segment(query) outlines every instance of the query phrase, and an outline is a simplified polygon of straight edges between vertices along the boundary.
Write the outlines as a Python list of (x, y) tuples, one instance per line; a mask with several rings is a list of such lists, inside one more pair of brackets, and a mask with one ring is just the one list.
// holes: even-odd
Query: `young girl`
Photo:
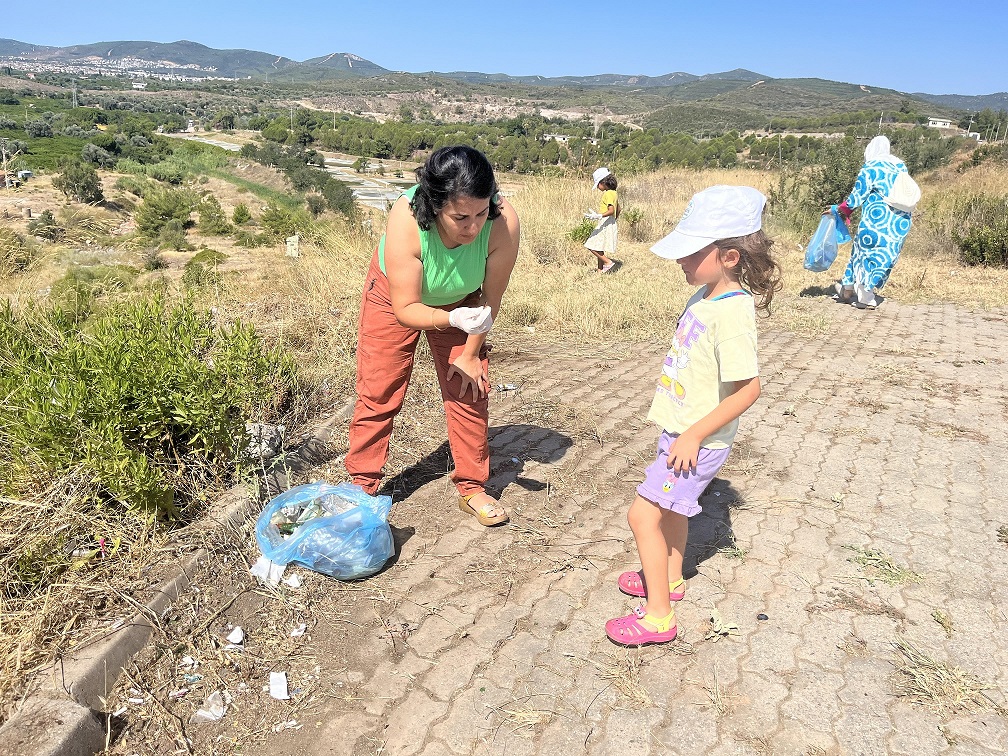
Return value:
[(590, 213), (587, 217), (598, 221), (596, 227), (583, 245), (597, 257), (598, 272), (609, 273), (615, 269), (616, 262), (609, 256), (615, 254), (618, 234), (616, 221), (618, 213), (617, 181), (608, 168), (602, 167), (593, 172), (593, 184), (602, 194), (598, 211)]
[(690, 299), (678, 323), (671, 350), (666, 357), (648, 418), (661, 427), (656, 459), (650, 466), (627, 515), (637, 546), (643, 570), (621, 574), (618, 585), (623, 592), (647, 599), (633, 614), (606, 622), (606, 632), (611, 641), (628, 646), (667, 642), (676, 638), (677, 627), (671, 603), (684, 598), (683, 556), (687, 541), (688, 519), (702, 510), (697, 501), (727, 459), (741, 414), (760, 397), (756, 344), (756, 308), (768, 313), (773, 295), (781, 288), (779, 267), (770, 254), (771, 241), (760, 228), (765, 196), (751, 187), (715, 186), (696, 194), (673, 232), (652, 247), (653, 253), (681, 264), (687, 283), (701, 287)]

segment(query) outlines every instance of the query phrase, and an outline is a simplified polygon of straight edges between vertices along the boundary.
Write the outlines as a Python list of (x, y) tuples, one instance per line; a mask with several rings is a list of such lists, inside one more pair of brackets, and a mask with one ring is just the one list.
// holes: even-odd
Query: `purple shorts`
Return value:
[(702, 511), (698, 501), (704, 491), (724, 464), (730, 454), (730, 447), (711, 449), (700, 447), (696, 471), (679, 474), (668, 468), (667, 461), (669, 448), (678, 435), (662, 432), (658, 440), (656, 460), (645, 470), (645, 479), (637, 488), (637, 493), (646, 500), (656, 503), (664, 508), (691, 518)]

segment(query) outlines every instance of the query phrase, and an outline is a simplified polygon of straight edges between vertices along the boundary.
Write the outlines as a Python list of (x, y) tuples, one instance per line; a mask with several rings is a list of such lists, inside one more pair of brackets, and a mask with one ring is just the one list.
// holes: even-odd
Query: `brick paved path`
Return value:
[[(1008, 719), (1003, 708), (1008, 687), (1008, 545), (998, 541), (998, 527), (1008, 524), (1008, 445), (1006, 441), (1008, 320), (1003, 314), (973, 313), (947, 306), (887, 306), (872, 314), (836, 306), (830, 333), (815, 338), (771, 331), (760, 337), (764, 395), (744, 418), (731, 462), (703, 501), (706, 511), (691, 523), (687, 598), (677, 606), (682, 643), (625, 652), (604, 638), (603, 622), (633, 606), (615, 587), (618, 573), (637, 564), (624, 514), (656, 438), (644, 419), (664, 346), (554, 358), (535, 353), (495, 356), (494, 381), (526, 382), (519, 395), (494, 401), (494, 479), (514, 513), (514, 526), (489, 532), (466, 518), (434, 540), (410, 539), (390, 576), (403, 597), (389, 623), (403, 639), (358, 688), (359, 709), (324, 724), (319, 753), (448, 754), (611, 754), (627, 748), (649, 754), (979, 754), (1008, 752)], [(897, 695), (900, 639), (991, 686), (971, 710), (935, 709)], [(451, 507), (443, 479), (411, 494), (420, 506)], [(713, 608), (739, 627), (739, 635), (706, 639)], [(948, 635), (935, 616), (951, 622)]]

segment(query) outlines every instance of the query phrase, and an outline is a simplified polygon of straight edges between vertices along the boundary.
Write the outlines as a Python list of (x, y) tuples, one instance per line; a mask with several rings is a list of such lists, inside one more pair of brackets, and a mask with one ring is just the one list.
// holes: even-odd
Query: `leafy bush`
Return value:
[(72, 161), (64, 164), (61, 173), (54, 178), (52, 182), (53, 186), (70, 198), (83, 203), (101, 202), (104, 198), (99, 178), (94, 168), (79, 161)]
[(256, 248), (270, 245), (274, 240), (270, 233), (258, 233), (251, 232), (245, 229), (238, 229), (234, 235), (235, 243), (239, 246), (246, 248)]
[(160, 248), (155, 247), (146, 249), (142, 254), (143, 266), (144, 270), (149, 271), (163, 270), (169, 266), (161, 254)]
[(177, 189), (163, 189), (161, 190), (148, 192), (135, 215), (138, 231), (144, 236), (150, 238), (157, 238), (164, 227), (172, 220), (177, 221), (181, 231), (192, 225), (190, 218), (193, 207), (191, 196), (187, 193)]
[(90, 163), (102, 168), (110, 169), (116, 165), (117, 158), (109, 152), (102, 148), (92, 143), (87, 143), (82, 147), (81, 157), (84, 162)]
[(639, 208), (633, 207), (621, 211), (619, 219), (626, 229), (627, 234), (630, 239), (634, 241), (641, 242), (646, 240), (644, 235), (643, 224), (645, 217), (643, 211)]
[(260, 215), (260, 224), (266, 232), (270, 234), (276, 239), (283, 239), (296, 233), (297, 225), (295, 214), (291, 211), (270, 202)]
[(136, 278), (136, 271), (126, 266), (99, 265), (71, 267), (64, 275), (52, 285), (50, 295), (52, 302), (68, 316), (75, 320), (83, 320), (89, 317), (98, 303), (111, 295), (122, 293), (132, 286)]
[(58, 477), (75, 473), (94, 503), (126, 509), (147, 518), (167, 516), (219, 486), (246, 442), (245, 420), (275, 420), (294, 382), (294, 370), (288, 358), (263, 346), (253, 329), (239, 324), (217, 328), (211, 315), (184, 301), (175, 303), (157, 295), (110, 305), (83, 325), (58, 306), (15, 313), (8, 302), (0, 311), (0, 410), (6, 421), (0, 448), (0, 491), (6, 496), (21, 496)]
[(204, 234), (212, 236), (221, 236), (229, 234), (232, 228), (217, 198), (212, 194), (206, 193), (200, 200), (196, 208), (199, 218), (199, 230)]
[(952, 231), (952, 239), (960, 250), (960, 259), (965, 265), (976, 266), (1008, 267), (1008, 197), (976, 194), (961, 199), (957, 202), (953, 212), (958, 221)]
[(154, 185), (143, 176), (124, 176), (119, 178), (114, 185), (116, 189), (133, 194), (139, 197), (145, 197)]
[(36, 218), (29, 222), (27, 228), (28, 232), (35, 236), (51, 241), (57, 241), (61, 239), (65, 236), (65, 229), (57, 223), (51, 210), (45, 210)]
[(182, 281), (182, 285), (188, 290), (196, 290), (208, 287), (214, 287), (220, 284), (221, 280), (221, 275), (214, 267), (190, 260), (186, 265), (183, 272)]
[(236, 225), (242, 225), (249, 222), (252, 217), (248, 207), (243, 203), (239, 203), (234, 209), (232, 216), (232, 222)]
[(205, 265), (216, 266), (221, 264), (228, 259), (227, 255), (217, 250), (204, 246), (187, 262), (187, 265), (197, 263)]
[(312, 216), (317, 218), (326, 208), (326, 203), (325, 198), (317, 194), (310, 194), (306, 196), (306, 201), (308, 209)]
[(189, 242), (186, 233), (183, 223), (177, 219), (173, 218), (166, 222), (159, 232), (157, 239), (160, 249), (170, 249), (178, 251), (182, 251), (194, 249), (193, 245)]
[(574, 242), (583, 245), (588, 239), (591, 234), (594, 230), (596, 225), (595, 221), (588, 219), (583, 219), (580, 224), (573, 228), (568, 233), (568, 237)]
[(52, 137), (53, 133), (51, 125), (46, 121), (42, 119), (38, 119), (27, 122), (25, 126), (25, 131), (28, 136), (32, 138), (39, 138)]

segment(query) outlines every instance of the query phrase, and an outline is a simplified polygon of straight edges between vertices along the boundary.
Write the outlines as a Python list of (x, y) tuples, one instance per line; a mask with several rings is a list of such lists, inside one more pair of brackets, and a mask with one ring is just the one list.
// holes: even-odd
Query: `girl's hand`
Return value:
[(486, 372), (483, 368), (482, 362), (479, 356), (470, 356), (463, 353), (451, 364), (447, 372), (447, 380), (451, 381), (456, 374), (461, 378), (461, 388), (458, 398), (463, 399), (471, 388), (473, 401), (486, 396), (489, 386), (489, 380)]
[(667, 467), (679, 474), (696, 471), (701, 439), (695, 439), (688, 431), (679, 435), (670, 447), (667, 458)]

